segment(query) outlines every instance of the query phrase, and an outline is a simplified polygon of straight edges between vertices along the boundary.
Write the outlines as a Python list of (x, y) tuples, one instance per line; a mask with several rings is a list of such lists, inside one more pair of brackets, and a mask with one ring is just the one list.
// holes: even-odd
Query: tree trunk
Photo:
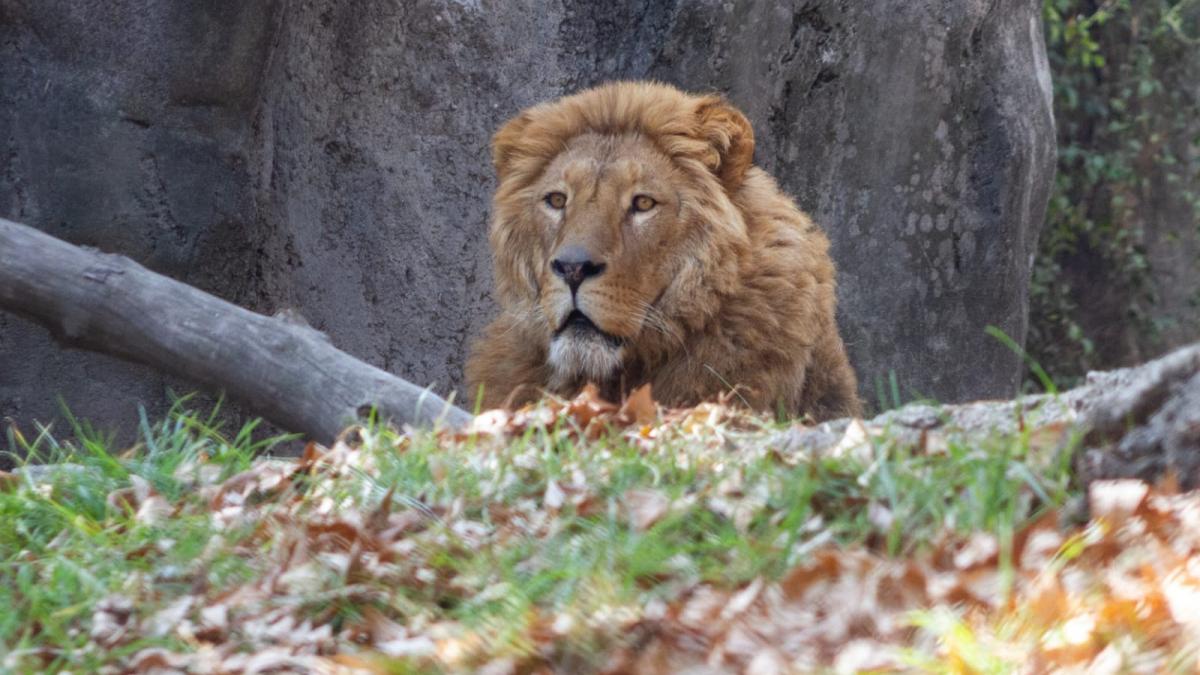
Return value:
[(327, 442), (373, 406), (392, 423), (464, 425), (472, 416), (430, 392), (356, 359), (332, 346), (325, 335), (302, 323), (253, 313), (179, 282), (150, 271), (126, 257), (73, 246), (31, 228), (0, 218), (0, 308), (30, 318), (47, 327), (62, 344), (112, 355), (190, 379), (211, 389), (222, 389), (254, 411), (282, 427)]

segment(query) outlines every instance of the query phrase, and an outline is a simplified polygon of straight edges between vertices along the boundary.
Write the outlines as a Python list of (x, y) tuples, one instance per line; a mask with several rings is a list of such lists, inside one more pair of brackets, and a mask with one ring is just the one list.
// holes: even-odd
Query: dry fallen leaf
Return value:
[(127, 598), (116, 596), (110, 596), (97, 604), (92, 619), (90, 637), (103, 647), (110, 648), (122, 643), (132, 630), (132, 621), (134, 610), (133, 603)]
[(648, 425), (657, 419), (657, 407), (652, 397), (650, 384), (645, 384), (633, 391), (622, 405), (618, 413), (618, 417), (628, 420), (628, 424)]
[(549, 480), (543, 497), (543, 505), (547, 508), (555, 511), (561, 509), (565, 502), (566, 496), (564, 492), (555, 480)]
[(670, 506), (670, 499), (660, 491), (651, 489), (632, 489), (625, 492), (622, 498), (622, 504), (633, 528), (638, 531), (644, 531), (650, 528), (668, 513)]
[(1117, 521), (1135, 513), (1149, 494), (1150, 487), (1142, 481), (1131, 480), (1116, 480), (1096, 481), (1089, 485), (1088, 492), (1090, 509), (1093, 517), (1102, 517)]

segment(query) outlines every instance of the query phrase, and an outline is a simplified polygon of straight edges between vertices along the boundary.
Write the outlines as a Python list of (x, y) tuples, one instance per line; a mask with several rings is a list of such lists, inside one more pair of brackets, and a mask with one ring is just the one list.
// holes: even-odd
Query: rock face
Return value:
[[(0, 214), (73, 241), (128, 254), (147, 266), (259, 311), (294, 308), (342, 349), (442, 394), (459, 385), (466, 346), (492, 312), (490, 268), (484, 236), (492, 178), (487, 144), (492, 130), (522, 107), (607, 79), (652, 77), (694, 89), (720, 89), (749, 114), (758, 135), (758, 159), (829, 232), (841, 276), (840, 321), (868, 401), (893, 372), (903, 394), (951, 400), (1011, 394), (1019, 378), (1019, 360), (982, 331), (992, 323), (1020, 341), (1025, 329), (1028, 266), (1053, 171), (1053, 123), (1037, 2), (1030, 0), (847, 3), (843, 0), (638, 2), (487, 5), (452, 1), (205, 3), (0, 0)], [(0, 315), (0, 414), (22, 423), (53, 418), (59, 393), (77, 414), (107, 426), (132, 419), (135, 401), (159, 412), (165, 385), (185, 392), (190, 387), (96, 355), (59, 352), (40, 329)]]
[(716, 3), (677, 20), (651, 74), (692, 87), (718, 86), (747, 111), (761, 140), (757, 157), (828, 231), (839, 268), (840, 325), (868, 402), (876, 403), (875, 391), (893, 372), (905, 399), (928, 396), (943, 401), (1012, 396), (1020, 378), (1018, 358), (983, 330), (993, 324), (1021, 342), (1026, 332), (1028, 274), (1052, 181), (1055, 149), (1050, 84), (1037, 1), (923, 2), (885, 0), (874, 2)]
[[(0, 214), (67, 240), (125, 254), (159, 272), (241, 303), (249, 299), (256, 286), (258, 257), (249, 236), (254, 219), (253, 177), (247, 148), (263, 65), (269, 52), (272, 10), (267, 4), (230, 1), (183, 3), (112, 0), (80, 2), (0, 0)], [(0, 418), (12, 417), (28, 435), (34, 419), (48, 422), (57, 418), (59, 394), (75, 413), (105, 427), (134, 428), (139, 401), (153, 414), (163, 411), (167, 386), (182, 394), (196, 386), (185, 382), (168, 382), (153, 371), (100, 356), (60, 350), (43, 330), (0, 311)]]
[(1170, 475), (1185, 490), (1200, 488), (1200, 343), (1195, 343), (1142, 366), (1109, 372), (1089, 374), (1085, 388), (1096, 392), (1081, 403), (1081, 426), (1086, 432), (1082, 451), (1076, 456), (1075, 469), (1082, 483), (1103, 479), (1136, 478), (1152, 483)]

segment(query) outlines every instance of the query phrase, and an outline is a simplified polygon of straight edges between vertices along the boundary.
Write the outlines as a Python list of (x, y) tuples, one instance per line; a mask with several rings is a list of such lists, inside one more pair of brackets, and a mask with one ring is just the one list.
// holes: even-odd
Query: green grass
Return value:
[[(230, 440), (222, 436), (213, 419), (183, 412), (177, 407), (168, 420), (153, 427), (142, 417), (143, 442), (117, 456), (110, 439), (72, 418), (75, 441), (60, 444), (44, 430), (32, 441), (16, 436), (16, 444), (28, 462), (61, 467), (37, 481), (23, 474), (12, 490), (0, 492), (0, 607), (0, 652), (10, 659), (0, 664), (6, 670), (24, 662), (11, 656), (49, 648), (58, 653), (43, 664), (51, 671), (69, 667), (90, 671), (115, 658), (153, 644), (170, 644), (166, 639), (135, 640), (112, 652), (97, 650), (87, 634), (97, 602), (109, 596), (132, 595), (131, 586), (151, 586), (150, 605), (162, 605), (188, 590), (195, 578), (184, 579), (215, 535), (231, 546), (243, 532), (217, 532), (207, 513), (196, 507), (194, 496), (187, 492), (187, 466), (199, 467), (201, 457), (211, 458), (223, 477), (248, 467), (257, 452), (272, 445), (250, 441), (251, 423)], [(141, 479), (179, 508), (178, 514), (154, 523), (139, 521), (133, 513), (109, 502), (109, 495)], [(204, 582), (217, 589), (245, 579), (252, 573), (252, 566), (233, 556), (216, 555), (204, 572)]]
[[(595, 667), (605, 649), (623, 640), (615, 615), (656, 598), (666, 600), (701, 581), (730, 588), (760, 576), (777, 577), (829, 543), (860, 544), (896, 557), (922, 551), (944, 532), (993, 532), (1006, 542), (1022, 525), (1068, 498), (1068, 468), (1032, 451), (1022, 435), (951, 443), (933, 454), (882, 437), (845, 457), (781, 456), (777, 450), (784, 427), (763, 420), (753, 428), (643, 440), (615, 431), (593, 442), (580, 442), (567, 421), (533, 429), (511, 442), (444, 438), (427, 432), (404, 438), (384, 428), (362, 430), (365, 466), (331, 477), (300, 477), (287, 489), (293, 515), (372, 513), (388, 498), (392, 512), (412, 512), (418, 524), (406, 538), (406, 553), (363, 579), (322, 568), (309, 588), (279, 597), (302, 615), (340, 629), (357, 623), (369, 607), (406, 626), (449, 622), (466, 627), (489, 654), (528, 653), (527, 636), (540, 608), (575, 619), (556, 658)], [(179, 409), (158, 425), (143, 421), (142, 443), (120, 453), (102, 436), (76, 423), (74, 442), (60, 444), (44, 433), (23, 448), (40, 462), (72, 464), (45, 483), (22, 476), (16, 487), (0, 492), (0, 604), (0, 667), (90, 671), (150, 645), (188, 651), (176, 637), (142, 635), (111, 650), (98, 648), (89, 636), (96, 608), (106, 597), (129, 597), (142, 619), (187, 594), (209, 597), (262, 578), (276, 568), (282, 530), (264, 534), (253, 526), (220, 527), (200, 486), (245, 471), (273, 442), (252, 442), (252, 424), (228, 438), (206, 417)], [(170, 506), (168, 517), (151, 520), (112, 505), (109, 495), (143, 480)], [(635, 491), (666, 497), (671, 508), (644, 531), (633, 526), (628, 511)], [(564, 496), (561, 509), (551, 509), (543, 502), (552, 481)], [(47, 660), (13, 656), (43, 651)]]

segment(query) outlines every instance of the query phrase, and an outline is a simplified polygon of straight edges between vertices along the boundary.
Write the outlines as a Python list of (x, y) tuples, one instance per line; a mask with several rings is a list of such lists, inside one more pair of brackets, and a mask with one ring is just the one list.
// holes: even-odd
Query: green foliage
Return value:
[(1047, 365), (1058, 383), (1070, 385), (1089, 369), (1112, 366), (1131, 350), (1121, 342), (1152, 345), (1157, 328), (1151, 315), (1156, 296), (1155, 281), (1142, 245), (1144, 225), (1153, 202), (1166, 198), (1184, 200), (1200, 214), (1196, 177), (1200, 174), (1200, 137), (1194, 136), (1200, 116), (1200, 89), (1189, 78), (1195, 69), (1200, 23), (1199, 0), (1046, 0), (1044, 7), (1047, 43), (1053, 76), (1059, 148), (1058, 174), (1032, 275), (1029, 350), (1034, 359)]

